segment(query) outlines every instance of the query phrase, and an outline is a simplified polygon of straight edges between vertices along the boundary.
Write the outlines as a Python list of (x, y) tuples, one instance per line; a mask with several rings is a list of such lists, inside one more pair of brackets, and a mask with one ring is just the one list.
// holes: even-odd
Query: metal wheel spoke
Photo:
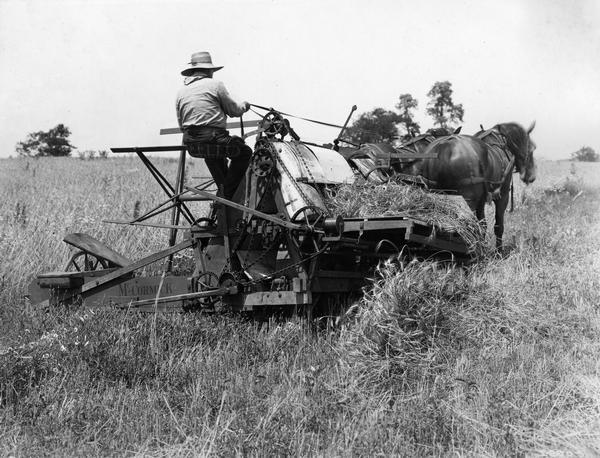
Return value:
[(106, 269), (108, 265), (107, 261), (90, 253), (80, 251), (72, 256), (67, 265), (65, 269), (67, 271), (75, 271), (79, 272), (94, 271), (101, 269)]

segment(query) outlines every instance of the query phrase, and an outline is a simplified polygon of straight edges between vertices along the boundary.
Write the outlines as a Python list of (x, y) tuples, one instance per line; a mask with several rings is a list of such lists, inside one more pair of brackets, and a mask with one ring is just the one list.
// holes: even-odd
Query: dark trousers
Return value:
[[(253, 150), (239, 137), (230, 135), (226, 129), (203, 127), (184, 129), (183, 143), (187, 145), (191, 155), (197, 157), (203, 157), (208, 168), (215, 182), (219, 188), (223, 187), (223, 197), (231, 199), (244, 176)], [(194, 151), (202, 151), (195, 155)]]

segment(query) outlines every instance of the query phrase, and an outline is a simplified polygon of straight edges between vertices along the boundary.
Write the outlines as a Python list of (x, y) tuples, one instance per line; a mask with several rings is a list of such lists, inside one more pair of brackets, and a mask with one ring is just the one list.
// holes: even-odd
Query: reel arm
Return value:
[(345, 131), (353, 113), (357, 110), (357, 106), (353, 105), (349, 114), (341, 130), (336, 139), (333, 140), (334, 146), (333, 148), (335, 151), (339, 151), (339, 143)]

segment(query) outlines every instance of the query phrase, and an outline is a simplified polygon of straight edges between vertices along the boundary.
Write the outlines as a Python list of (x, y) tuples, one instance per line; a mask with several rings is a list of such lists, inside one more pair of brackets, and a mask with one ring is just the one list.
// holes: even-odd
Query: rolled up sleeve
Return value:
[(218, 94), (219, 98), (222, 108), (226, 115), (233, 117), (237, 117), (241, 116), (244, 112), (244, 106), (232, 99), (232, 98), (222, 82), (219, 82), (218, 87)]

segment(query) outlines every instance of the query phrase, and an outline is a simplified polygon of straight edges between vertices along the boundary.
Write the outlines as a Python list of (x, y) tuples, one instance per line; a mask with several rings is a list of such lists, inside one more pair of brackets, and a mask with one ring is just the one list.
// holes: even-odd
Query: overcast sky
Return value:
[[(600, 1), (512, 0), (331, 1), (217, 0), (212, 1), (0, 0), (0, 158), (14, 153), (15, 144), (31, 131), (46, 130), (62, 122), (72, 130), (72, 143), (81, 149), (180, 143), (180, 136), (159, 136), (159, 128), (176, 126), (174, 99), (182, 80), (180, 73), (194, 51), (210, 50), (215, 64), (226, 66), (216, 74), (236, 97), (297, 115), (342, 124), (353, 104), (358, 105), (358, 114), (380, 106), (392, 110), (401, 93), (410, 93), (419, 100), (418, 120), (425, 129), (433, 123), (425, 114), (428, 91), (435, 81), (449, 80), (453, 85), (455, 102), (463, 104), (465, 111), (463, 134), (501, 122), (516, 121), (527, 127), (535, 118), (537, 126), (533, 134), (538, 156), (550, 159), (565, 158), (585, 144), (600, 152)], [(330, 142), (338, 131), (292, 120), (292, 125), (304, 140)]]

